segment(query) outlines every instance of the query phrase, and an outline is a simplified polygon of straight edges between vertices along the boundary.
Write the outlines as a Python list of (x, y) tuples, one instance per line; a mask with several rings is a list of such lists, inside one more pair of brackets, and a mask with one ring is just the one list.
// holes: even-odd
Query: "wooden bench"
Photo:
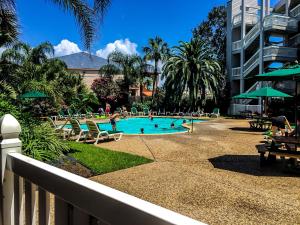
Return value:
[(256, 130), (269, 130), (271, 128), (272, 124), (270, 121), (258, 120), (252, 120), (250, 121), (249, 122), (250, 128)]
[[(285, 159), (287, 158), (294, 159), (293, 161), (296, 165), (296, 160), (299, 159), (300, 159), (300, 151), (295, 151), (279, 149), (285, 145), (281, 144), (266, 144), (259, 149), (258, 148), (258, 153), (260, 153), (260, 165), (263, 166), (268, 162), (271, 163), (271, 162), (275, 162), (277, 156), (281, 158), (281, 159), (284, 163), (284, 165), (286, 164)], [(267, 152), (269, 156), (265, 157), (265, 155)]]

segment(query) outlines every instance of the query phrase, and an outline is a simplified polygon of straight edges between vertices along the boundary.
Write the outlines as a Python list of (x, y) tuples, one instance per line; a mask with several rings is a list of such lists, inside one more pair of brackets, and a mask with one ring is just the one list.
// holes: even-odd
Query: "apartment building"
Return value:
[[(300, 34), (299, 30), (300, 12), (300, 0), (279, 0), (272, 8), (269, 0), (232, 0), (227, 2), (227, 68), (228, 74), (231, 84), (231, 96), (242, 93), (252, 91), (260, 87), (266, 85), (262, 82), (257, 82), (254, 75), (269, 71), (288, 62), (295, 62), (298, 58), (298, 48), (300, 45)], [(254, 111), (260, 111), (260, 102), (251, 103), (251, 100), (243, 100), (237, 104), (231, 103), (230, 114), (238, 114), (238, 112), (247, 109)]]

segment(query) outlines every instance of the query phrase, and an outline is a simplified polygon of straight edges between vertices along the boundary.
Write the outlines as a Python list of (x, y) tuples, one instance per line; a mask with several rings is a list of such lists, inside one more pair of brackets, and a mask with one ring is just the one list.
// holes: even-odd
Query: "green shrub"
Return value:
[(69, 148), (67, 144), (60, 139), (57, 135), (54, 129), (47, 123), (41, 123), (43, 124), (23, 127), (21, 135), (22, 144), (23, 146), (22, 150), (24, 154), (41, 161), (50, 161), (59, 158), (63, 153), (68, 152)]
[(6, 101), (6, 96), (4, 95), (0, 95), (0, 117), (1, 117), (6, 114), (11, 114), (18, 119), (20, 118), (20, 112), (16, 106), (11, 102), (7, 100)]

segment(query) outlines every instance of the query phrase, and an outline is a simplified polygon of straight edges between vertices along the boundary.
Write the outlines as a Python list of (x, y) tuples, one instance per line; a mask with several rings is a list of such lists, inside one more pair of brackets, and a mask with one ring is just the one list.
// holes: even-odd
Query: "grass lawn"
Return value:
[(73, 142), (68, 142), (71, 149), (69, 155), (74, 158), (80, 163), (92, 171), (95, 175), (102, 174), (119, 170), (139, 165), (147, 163), (153, 162), (153, 160), (143, 157), (126, 153), (109, 150), (94, 146), (95, 145)]

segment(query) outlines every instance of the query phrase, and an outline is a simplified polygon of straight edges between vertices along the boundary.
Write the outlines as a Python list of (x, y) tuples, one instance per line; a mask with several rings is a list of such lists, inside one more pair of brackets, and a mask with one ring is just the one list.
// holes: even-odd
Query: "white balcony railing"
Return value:
[(261, 105), (256, 105), (240, 104), (231, 104), (230, 111), (231, 115), (240, 115), (242, 111), (243, 112), (246, 111), (251, 111), (253, 113), (259, 113), (260, 115), (261, 111)]
[(237, 51), (241, 49), (242, 44), (241, 40), (237, 41), (236, 41), (232, 43), (232, 51)]
[(236, 78), (240, 77), (241, 71), (241, 67), (235, 67), (237, 68), (232, 68), (232, 77), (234, 78)]
[(264, 20), (264, 29), (267, 30), (275, 29), (291, 31), (297, 31), (298, 27), (298, 21), (294, 18), (282, 15), (271, 14), (271, 15), (265, 17)]
[(300, 4), (299, 4), (291, 10), (290, 11), (290, 16), (295, 17), (296, 17), (300, 16)]
[[(252, 25), (256, 24), (259, 20), (259, 17), (257, 13), (245, 13), (245, 24)], [(241, 23), (242, 19), (242, 14), (240, 13), (236, 15), (235, 15), (232, 20), (233, 27), (234, 26), (235, 26)]]
[[(92, 224), (119, 225), (200, 225), (204, 223), (202, 223), (187, 217), (161, 207), (116, 190), (92, 181), (41, 162), (28, 157), (21, 154), (21, 143), (19, 136), (21, 129), (20, 125), (16, 119), (10, 115), (5, 115), (0, 120), (0, 137), (1, 167), (1, 180), (0, 224), (5, 225), (19, 225), (23, 224), (38, 225), (47, 225), (51, 224), (60, 225), (88, 225)], [(51, 208), (50, 201), (50, 193), (54, 195), (55, 204)], [(54, 210), (54, 221), (50, 221), (52, 217), (50, 215)]]
[(271, 58), (270, 60), (272, 60), (272, 58), (277, 57), (289, 59), (295, 59), (297, 58), (297, 54), (298, 50), (297, 48), (293, 48), (280, 46), (269, 46), (264, 48), (264, 60), (268, 60), (266, 59)]

